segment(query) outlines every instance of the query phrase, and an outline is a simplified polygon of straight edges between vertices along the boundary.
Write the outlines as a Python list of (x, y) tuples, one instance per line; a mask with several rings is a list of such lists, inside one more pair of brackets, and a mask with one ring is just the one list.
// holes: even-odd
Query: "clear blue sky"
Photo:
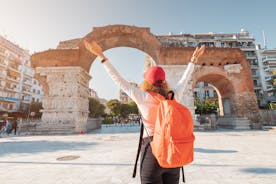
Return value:
[[(177, 34), (181, 32), (194, 34), (199, 33), (215, 32), (232, 33), (239, 32), (241, 28), (246, 30), (253, 34), (256, 39), (256, 43), (263, 44), (262, 33), (264, 29), (268, 42), (268, 48), (276, 48), (276, 13), (275, 9), (276, 5), (276, 1), (272, 0), (175, 0), (0, 0), (0, 34), (5, 35), (10, 39), (31, 52), (47, 50), (49, 48), (55, 48), (59, 41), (82, 37), (91, 32), (93, 27), (105, 26), (112, 24), (122, 24), (133, 25), (143, 27), (149, 27), (153, 34), (166, 34), (170, 32)], [(127, 80), (132, 80), (140, 83), (142, 79), (143, 64), (145, 57), (145, 53), (135, 49), (125, 48), (117, 48), (106, 51), (106, 53), (115, 66)], [(98, 92), (99, 96), (107, 99), (118, 98), (118, 89), (108, 77), (102, 68), (99, 63), (94, 63), (91, 68), (91, 86)]]

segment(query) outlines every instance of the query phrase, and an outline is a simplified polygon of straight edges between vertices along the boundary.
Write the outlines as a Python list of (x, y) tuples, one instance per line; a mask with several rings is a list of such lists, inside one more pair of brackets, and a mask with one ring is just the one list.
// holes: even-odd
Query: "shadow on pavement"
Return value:
[(276, 174), (276, 168), (244, 168), (246, 169), (241, 169), (241, 171), (249, 173), (258, 174)]
[(97, 144), (94, 142), (74, 142), (54, 141), (46, 141), (42, 140), (40, 141), (31, 141), (11, 142), (3, 142), (1, 143), (0, 156), (6, 155), (9, 154), (33, 153), (46, 152), (53, 152), (63, 150), (84, 150), (89, 148)]
[(209, 153), (207, 154), (212, 153), (210, 154), (215, 153), (213, 154), (222, 153), (235, 153), (238, 151), (234, 150), (226, 150), (212, 149), (199, 148), (195, 148), (194, 150), (195, 152), (204, 153)]
[(88, 133), (95, 134), (114, 134), (131, 133), (136, 133), (140, 131), (140, 126), (138, 124), (134, 125), (125, 124), (121, 125), (117, 125), (111, 124), (113, 125), (102, 125), (100, 129), (93, 130)]
[(0, 164), (24, 164), (41, 165), (64, 165), (81, 166), (133, 166), (133, 164), (127, 163), (79, 163), (73, 162), (75, 163), (62, 161), (52, 162), (32, 162), (16, 161), (0, 161)]

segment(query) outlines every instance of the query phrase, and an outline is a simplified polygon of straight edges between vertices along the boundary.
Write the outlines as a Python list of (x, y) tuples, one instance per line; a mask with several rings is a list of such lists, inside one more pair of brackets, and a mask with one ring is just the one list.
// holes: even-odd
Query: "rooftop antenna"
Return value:
[(266, 38), (264, 30), (263, 31), (263, 38), (264, 44), (264, 48), (267, 49), (267, 38)]

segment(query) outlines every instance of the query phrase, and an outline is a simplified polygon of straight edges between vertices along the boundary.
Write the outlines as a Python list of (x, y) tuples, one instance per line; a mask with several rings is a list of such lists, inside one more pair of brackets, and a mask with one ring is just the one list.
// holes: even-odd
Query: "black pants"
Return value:
[(140, 168), (141, 184), (179, 184), (180, 170), (180, 168), (161, 168), (158, 163), (155, 157), (153, 156), (150, 144), (151, 139), (152, 138), (148, 137), (143, 139), (143, 141), (141, 151), (141, 159), (140, 164), (141, 162)]

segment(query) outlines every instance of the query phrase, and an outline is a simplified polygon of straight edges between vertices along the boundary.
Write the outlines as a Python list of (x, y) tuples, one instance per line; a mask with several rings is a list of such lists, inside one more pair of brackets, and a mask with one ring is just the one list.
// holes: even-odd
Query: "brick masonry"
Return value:
[[(93, 62), (96, 57), (85, 49), (81, 39), (92, 40), (96, 40), (104, 50), (116, 47), (131, 47), (143, 51), (152, 57), (157, 64), (170, 67), (174, 67), (175, 71), (188, 63), (194, 50), (192, 47), (170, 46), (166, 46), (160, 42), (157, 37), (151, 33), (149, 28), (143, 28), (125, 25), (111, 25), (103, 27), (97, 27), (91, 32), (84, 37), (61, 42), (57, 48), (33, 54), (31, 58), (32, 67), (36, 68), (40, 68), (35, 77), (42, 83), (46, 96), (43, 105), (45, 109), (43, 117), (49, 116), (46, 119), (53, 121), (67, 122), (68, 114), (63, 116), (57, 115), (52, 117), (60, 117), (51, 119), (50, 109), (62, 113), (60, 106), (66, 108), (66, 113), (72, 110), (68, 108), (75, 104), (74, 110), (76, 114), (78, 109), (82, 113), (86, 114), (88, 109), (85, 104), (86, 93), (84, 92), (88, 87), (89, 76), (87, 77), (88, 73)], [(250, 67), (242, 51), (236, 48), (207, 48), (204, 54), (199, 60), (191, 81), (190, 86), (189, 95), (192, 96), (192, 89), (198, 82), (202, 81), (207, 82), (215, 86), (221, 94), (221, 99), (230, 99), (231, 110), (231, 114), (235, 116), (243, 116), (250, 112), (257, 112), (258, 109), (256, 97), (254, 93), (253, 84)], [(72, 67), (81, 67), (83, 71), (78, 73), (73, 76), (58, 75), (57, 72), (47, 70), (47, 68)], [(175, 72), (174, 76), (168, 73), (168, 81), (174, 82), (176, 78), (180, 76), (180, 73)], [(78, 98), (80, 104), (76, 105), (74, 99), (66, 100), (62, 100), (71, 97)], [(72, 115), (72, 120), (76, 117), (83, 117), (83, 122), (87, 115)], [(77, 77), (85, 75), (84, 80)], [(82, 81), (85, 85), (78, 85)], [(47, 74), (42, 74), (45, 69)], [(79, 78), (74, 82), (73, 78)], [(62, 95), (64, 91), (66, 91), (66, 95)]]

